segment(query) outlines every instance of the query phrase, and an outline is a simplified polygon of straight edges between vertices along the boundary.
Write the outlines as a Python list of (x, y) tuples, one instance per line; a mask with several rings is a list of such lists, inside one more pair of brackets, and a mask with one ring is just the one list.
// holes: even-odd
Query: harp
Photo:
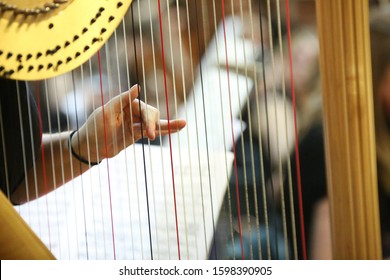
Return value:
[[(258, 94), (267, 81), (283, 80), (283, 96), (285, 99), (285, 78), (293, 83), (293, 75), (281, 69), (283, 78), (277, 77), (280, 70), (272, 57), (266, 74), (264, 47), (268, 46), (270, 53), (291, 56), (290, 33), (286, 33), (286, 41), (282, 40), (280, 15), (284, 10), (286, 17), (286, 30), (290, 30), (290, 1), (264, 1), (264, 6), (256, 1), (111, 1), (130, 8), (111, 37), (98, 54), (78, 68), (70, 67), (63, 77), (31, 84), (34, 92), (43, 84), (45, 95), (67, 86), (72, 93), (73, 109), (80, 94), (75, 92), (90, 90), (93, 84), (100, 84), (99, 92), (120, 92), (123, 84), (140, 83), (146, 94), (140, 98), (158, 107), (170, 119), (170, 114), (185, 116), (191, 129), (152, 145), (146, 141), (125, 149), (130, 152), (119, 154), (119, 162), (107, 160), (60, 189), (48, 198), (54, 205), (47, 206), (45, 198), (16, 207), (12, 206), (2, 194), (0, 203), (1, 245), (2, 258), (55, 258), (46, 245), (54, 231), (58, 242), (63, 236), (48, 225), (51, 218), (47, 215), (42, 223), (41, 241), (19, 216), (28, 215), (24, 208), (46, 204), (44, 212), (55, 211), (61, 190), (66, 189), (65, 200), (81, 203), (68, 206), (72, 211), (66, 213), (78, 218), (67, 228), (66, 245), (56, 251), (56, 258), (62, 254), (71, 258), (202, 258), (219, 257), (221, 244), (232, 244), (221, 255), (226, 258), (306, 258), (304, 232), (301, 211), (284, 209), (301, 203), (299, 194), (292, 202), (294, 192), (300, 189), (300, 175), (296, 176), (296, 190), (285, 190), (283, 179), (275, 179), (264, 168), (265, 157), (260, 155), (258, 164), (254, 162), (254, 149), (262, 149), (263, 144), (249, 142), (249, 148), (235, 145), (244, 138), (244, 130), (252, 136), (256, 120), (246, 119), (242, 111), (248, 115), (255, 107), (258, 127), (263, 113), (278, 116), (267, 104), (276, 103), (275, 88), (269, 85), (263, 94), (270, 100), (261, 99), (266, 105), (256, 104)], [(375, 147), (369, 37), (368, 1), (317, 0), (318, 33), (319, 33), (327, 180), (331, 218), (333, 257), (337, 259), (381, 259)], [(94, 222), (100, 214), (109, 218), (101, 231), (103, 243), (88, 235), (86, 229), (102, 227)], [(292, 150), (290, 141), (275, 140), (278, 144), (276, 169), (284, 176), (279, 149)], [(115, 170), (128, 181), (112, 198), (107, 192), (114, 186), (100, 185), (103, 181), (113, 185), (121, 180), (115, 175)], [(120, 206), (128, 209), (113, 213), (110, 205), (122, 196), (129, 196), (127, 203)], [(2, 15), (27, 12), (8, 5), (3, 1), (0, 6)], [(122, 236), (118, 235), (113, 221), (125, 221), (129, 230)], [(280, 182), (278, 195), (274, 197), (274, 188), (265, 188), (265, 175), (271, 181)], [(293, 121), (294, 111), (284, 111), (283, 122), (298, 129)], [(83, 115), (75, 113), (79, 117), (72, 120), (68, 117), (66, 130), (78, 127)], [(10, 79), (18, 79), (17, 69), (11, 72), (3, 67), (0, 74)], [(161, 100), (149, 92), (158, 85), (167, 97)], [(94, 62), (106, 71), (108, 75), (93, 76)], [(281, 208), (281, 222), (290, 221), (287, 227), (267, 212), (276, 213), (276, 207)], [(157, 200), (168, 197), (174, 199), (161, 208), (154, 206)], [(36, 77), (33, 70), (27, 81), (48, 78), (54, 74)], [(268, 197), (288, 203), (276, 206), (266, 201)], [(106, 213), (99, 213), (89, 207), (95, 203), (105, 209)], [(54, 1), (52, 5), (73, 5), (73, 1)], [(268, 137), (268, 151), (263, 154), (271, 157), (272, 138)], [(68, 115), (72, 104), (56, 101), (56, 106), (65, 105)], [(71, 233), (79, 230), (85, 234), (74, 236), (84, 240), (72, 240)], [(120, 242), (133, 249), (123, 252), (117, 247)], [(237, 165), (239, 155), (246, 170), (241, 173)], [(95, 191), (105, 192), (105, 205), (102, 201)], [(262, 22), (262, 16), (275, 21), (274, 25)], [(178, 103), (189, 104), (184, 111), (176, 107)], [(0, 66), (6, 60), (7, 53), (1, 53)], [(239, 180), (244, 181), (244, 191), (238, 188)], [(243, 23), (246, 19), (251, 23), (246, 31)], [(274, 123), (265, 121), (266, 131)], [(133, 171), (138, 169), (145, 170), (145, 175)], [(189, 236), (201, 228), (200, 235)], [(119, 68), (122, 60), (133, 61), (123, 63), (125, 67)], [(249, 184), (263, 187), (248, 189)], [(81, 78), (82, 84), (76, 85), (76, 78)], [(168, 97), (168, 88), (176, 94)], [(147, 53), (151, 54), (151, 61), (146, 61)], [(299, 167), (299, 156), (293, 159)], [(239, 40), (246, 33), (247, 41)], [(264, 44), (266, 31), (269, 42)], [(273, 27), (277, 35), (272, 39)], [(183, 58), (185, 51), (187, 56), (186, 64)], [(188, 29), (184, 33), (180, 24)], [(103, 255), (97, 251), (104, 247)], [(254, 175), (259, 168), (261, 175)], [(125, 161), (128, 166), (122, 170)]]

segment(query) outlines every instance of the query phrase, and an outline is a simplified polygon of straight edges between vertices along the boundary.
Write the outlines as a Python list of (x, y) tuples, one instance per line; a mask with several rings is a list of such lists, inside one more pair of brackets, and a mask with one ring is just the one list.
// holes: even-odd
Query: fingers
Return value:
[[(181, 119), (177, 119), (179, 120), (172, 120), (168, 122), (167, 120), (160, 120), (158, 125), (156, 126), (158, 127), (153, 133), (152, 138), (149, 132), (144, 128), (142, 130), (143, 130), (142, 137), (146, 137), (150, 139), (150, 140), (154, 140), (156, 136), (164, 136), (171, 133), (175, 133), (178, 132), (186, 126), (186, 121)], [(135, 137), (139, 139), (141, 138), (141, 124), (139, 123), (133, 125), (133, 133), (139, 137)]]
[(139, 93), (140, 87), (137, 85), (135, 85), (131, 87), (129, 91), (124, 92), (116, 96), (109, 101), (106, 106), (111, 106), (114, 110), (114, 112), (118, 112), (122, 111), (122, 109), (126, 107), (134, 101), (137, 97)]
[(134, 100), (132, 104), (132, 109), (133, 117), (135, 120), (142, 121), (147, 137), (153, 140), (155, 139), (156, 129), (158, 125), (159, 121), (159, 111), (155, 108), (151, 106), (146, 104), (142, 101), (138, 100)]
[(159, 127), (160, 135), (165, 135), (165, 134), (177, 132), (184, 128), (186, 125), (186, 121), (181, 119), (176, 119), (178, 120), (172, 120), (168, 122), (167, 120), (160, 120), (159, 123)]
[(154, 140), (156, 135), (155, 135), (157, 124), (158, 126), (159, 118), (159, 111), (155, 108), (150, 106), (146, 106), (146, 107), (142, 112), (142, 120), (143, 118), (145, 125), (146, 123), (146, 132), (149, 139)]
[[(119, 95), (110, 100), (108, 104), (117, 114), (126, 108), (132, 116), (130, 121), (133, 125), (134, 134), (137, 134), (141, 136), (141, 125), (137, 122), (142, 122), (142, 127), (144, 131), (142, 133), (143, 137), (147, 137), (151, 140), (155, 139), (156, 135), (165, 135), (169, 133), (174, 133), (179, 131), (186, 126), (186, 122), (183, 120), (172, 120), (168, 122), (167, 120), (160, 120), (159, 116), (159, 112), (156, 108), (145, 103), (137, 98), (140, 88), (137, 84), (130, 88), (130, 90)], [(131, 107), (131, 109), (127, 107)]]
[[(159, 120), (158, 123), (156, 122), (151, 122), (147, 128), (146, 132), (146, 136), (151, 140), (154, 140), (156, 136), (163, 136), (171, 133), (175, 133), (178, 132), (185, 127), (187, 121), (180, 119), (176, 120), (172, 120), (168, 122), (167, 120)], [(158, 127), (156, 130), (156, 124)]]

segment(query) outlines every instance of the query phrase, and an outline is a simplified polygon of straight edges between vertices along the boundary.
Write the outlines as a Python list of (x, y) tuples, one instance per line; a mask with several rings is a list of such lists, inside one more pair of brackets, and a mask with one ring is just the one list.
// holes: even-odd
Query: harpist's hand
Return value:
[[(90, 158), (91, 161), (98, 161), (107, 157), (112, 157), (119, 153), (120, 151), (144, 137), (154, 140), (157, 136), (180, 131), (186, 125), (186, 121), (181, 119), (168, 121), (159, 119), (159, 111), (155, 108), (137, 99), (139, 86), (133, 86), (130, 90), (115, 97), (102, 107), (98, 108), (91, 114), (86, 122), (72, 138), (72, 148), (76, 151), (85, 159)], [(89, 151), (90, 157), (87, 156)]]

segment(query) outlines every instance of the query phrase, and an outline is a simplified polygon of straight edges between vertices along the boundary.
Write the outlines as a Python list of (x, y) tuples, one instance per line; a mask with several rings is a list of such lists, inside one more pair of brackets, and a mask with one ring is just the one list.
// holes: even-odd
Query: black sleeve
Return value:
[(37, 107), (34, 99), (28, 89), (26, 82), (18, 82), (11, 80), (0, 79), (0, 187), (7, 197), (14, 192), (16, 188), (23, 180), (25, 175), (25, 171), (32, 167), (35, 160), (39, 155), (41, 142), (41, 138), (39, 117)]

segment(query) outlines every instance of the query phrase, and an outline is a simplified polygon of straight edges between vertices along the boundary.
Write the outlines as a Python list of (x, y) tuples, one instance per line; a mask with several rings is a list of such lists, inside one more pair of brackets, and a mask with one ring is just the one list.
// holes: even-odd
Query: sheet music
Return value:
[[(142, 146), (137, 144), (128, 148), (115, 158), (105, 161), (49, 195), (16, 208), (58, 259), (151, 259), (149, 235), (149, 228), (151, 232), (153, 259), (178, 259), (178, 240), (179, 238), (181, 259), (206, 259), (211, 248), (214, 228), (226, 189), (233, 158), (232, 154), (216, 152), (209, 155), (209, 162), (205, 153), (174, 149), (173, 156), (175, 190), (173, 190), (169, 149), (158, 146), (145, 146), (150, 222), (150, 228), (148, 221), (148, 212), (143, 164)], [(178, 227), (178, 237), (176, 232), (174, 204), (174, 191), (176, 196)], [(112, 212), (110, 208), (110, 198), (111, 196)]]
[[(222, 23), (219, 24), (216, 34), (209, 44), (205, 54), (202, 59), (201, 63), (202, 69), (202, 78), (199, 74), (196, 78), (193, 89), (189, 95), (186, 106), (180, 109), (179, 116), (186, 119), (188, 124), (189, 136), (183, 132), (180, 136), (180, 144), (187, 147), (191, 145), (195, 145), (213, 150), (230, 150), (233, 146), (232, 130), (234, 133), (234, 141), (240, 136), (240, 132), (246, 129), (240, 125), (245, 123), (239, 121), (239, 113), (245, 105), (247, 101), (254, 84), (253, 79), (247, 76), (243, 75), (242, 71), (237, 71), (236, 66), (243, 67), (247, 67), (249, 72), (255, 60), (256, 51), (251, 41), (243, 37), (243, 26), (240, 17), (227, 17), (225, 22), (226, 36), (226, 46), (224, 38), (224, 29)], [(226, 56), (227, 56), (229, 71), (226, 68)], [(230, 109), (232, 113), (233, 121), (231, 120)]]

